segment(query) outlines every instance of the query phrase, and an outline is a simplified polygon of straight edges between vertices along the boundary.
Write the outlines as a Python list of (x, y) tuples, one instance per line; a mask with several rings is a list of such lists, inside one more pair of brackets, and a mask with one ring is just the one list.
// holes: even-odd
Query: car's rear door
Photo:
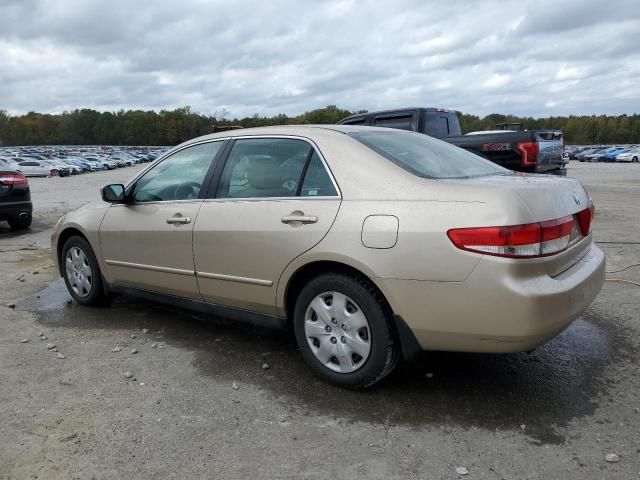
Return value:
[(46, 175), (46, 168), (39, 163), (35, 161), (23, 161), (18, 164), (20, 170), (24, 175), (33, 176), (42, 175)]
[(107, 278), (111, 283), (140, 288), (156, 292), (192, 298), (200, 298), (195, 277), (192, 246), (193, 227), (200, 208), (209, 179), (224, 142), (214, 141), (189, 146), (174, 153), (153, 166), (127, 188), (128, 203), (111, 205), (102, 222), (100, 229), (100, 247)]
[(208, 198), (204, 202), (194, 228), (194, 259), (201, 296), (208, 302), (271, 314), (277, 313), (275, 298), (278, 279), (289, 262), (318, 243), (328, 232), (337, 214), (341, 200), (338, 188), (318, 149), (305, 139), (286, 137), (237, 138), (230, 147), (227, 158)]

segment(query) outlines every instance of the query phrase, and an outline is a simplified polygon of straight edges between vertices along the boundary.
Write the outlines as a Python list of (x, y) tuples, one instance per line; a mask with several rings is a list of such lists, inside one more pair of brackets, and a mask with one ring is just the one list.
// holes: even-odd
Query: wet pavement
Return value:
[[(464, 466), (472, 479), (640, 479), (640, 288), (628, 284), (607, 282), (592, 306), (560, 336), (533, 352), (506, 355), (427, 352), (410, 364), (401, 364), (393, 374), (371, 390), (355, 392), (340, 389), (318, 380), (303, 362), (292, 336), (120, 295), (109, 307), (91, 308), (72, 303), (47, 251), (51, 228), (61, 214), (97, 197), (101, 184), (126, 181), (131, 172), (117, 170), (87, 177), (33, 180), (34, 228), (28, 232), (9, 232), (0, 225), (0, 480), (10, 479), (236, 478), (460, 479), (455, 467)], [(571, 165), (570, 169), (590, 190), (596, 205), (595, 234), (607, 256), (609, 271), (640, 262), (640, 168), (636, 165)], [(632, 268), (609, 276), (640, 282), (640, 268)], [(608, 454), (617, 454), (619, 462), (605, 461)], [(58, 352), (46, 348), (50, 342)]]
[[(607, 395), (609, 381), (601, 375), (616, 362), (631, 361), (637, 365), (638, 350), (608, 322), (591, 315), (581, 317), (557, 338), (532, 352), (515, 354), (471, 354), (444, 352), (426, 352), (410, 364), (402, 364), (395, 373), (377, 387), (365, 392), (353, 392), (327, 385), (314, 378), (303, 362), (292, 337), (286, 333), (242, 325), (238, 326), (221, 318), (214, 318), (124, 295), (117, 297), (109, 307), (85, 307), (72, 302), (63, 280), (59, 279), (40, 292), (17, 305), (17, 309), (35, 312), (41, 325), (91, 330), (148, 329), (153, 332), (151, 338), (194, 352), (193, 366), (216, 382), (243, 381), (271, 393), (275, 401), (284, 402), (305, 414), (321, 414), (352, 422), (370, 422), (419, 428), (426, 425), (472, 427), (487, 429), (522, 430), (536, 444), (562, 444), (566, 439), (560, 427), (565, 427), (574, 418), (592, 414), (601, 398)], [(253, 375), (255, 364), (263, 360), (284, 374), (257, 377)]]

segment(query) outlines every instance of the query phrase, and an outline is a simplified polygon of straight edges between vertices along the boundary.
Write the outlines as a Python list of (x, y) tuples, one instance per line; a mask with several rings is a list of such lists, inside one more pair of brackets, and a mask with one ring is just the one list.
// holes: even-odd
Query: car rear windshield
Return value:
[(351, 137), (408, 171), (418, 176), (433, 179), (457, 179), (491, 175), (510, 174), (510, 171), (474, 154), (468, 152), (460, 148), (420, 133), (397, 131), (380, 130), (349, 133)]

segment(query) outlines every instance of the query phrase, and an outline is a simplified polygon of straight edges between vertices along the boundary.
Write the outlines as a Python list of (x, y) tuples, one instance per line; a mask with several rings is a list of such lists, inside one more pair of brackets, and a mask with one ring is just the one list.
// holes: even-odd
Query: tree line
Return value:
[[(11, 115), (0, 109), (0, 146), (23, 145), (174, 145), (191, 138), (210, 133), (223, 127), (249, 127), (291, 124), (332, 124), (351, 114), (366, 112), (362, 111), (354, 112), (331, 105), (324, 108), (312, 110), (296, 116), (281, 114), (269, 117), (256, 114), (250, 117), (229, 119), (225, 111), (209, 115), (195, 113), (188, 107), (160, 111), (122, 110), (115, 112), (101, 112), (91, 109), (79, 109), (58, 114), (44, 114), (32, 112), (22, 115)], [(468, 114), (461, 114), (460, 119), (463, 132), (488, 129), (496, 123), (519, 122), (529, 129), (555, 128), (563, 130), (566, 144), (640, 143), (640, 114), (611, 116), (607, 115), (545, 117), (541, 118), (519, 117), (511, 115), (493, 114), (484, 117)]]

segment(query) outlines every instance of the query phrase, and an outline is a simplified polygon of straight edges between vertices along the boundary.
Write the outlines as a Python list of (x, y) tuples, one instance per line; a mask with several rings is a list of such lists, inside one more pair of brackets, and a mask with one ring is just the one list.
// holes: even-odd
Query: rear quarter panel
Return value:
[[(519, 198), (515, 195), (510, 202), (504, 202), (505, 197), (512, 194), (503, 192), (499, 195), (485, 192), (483, 200), (464, 199), (465, 192), (457, 194), (462, 200), (395, 200), (391, 201), (373, 200), (343, 200), (339, 213), (330, 231), (320, 243), (296, 259), (286, 267), (278, 283), (277, 296), (277, 306), (283, 312), (285, 291), (291, 276), (302, 266), (317, 261), (333, 261), (345, 264), (357, 269), (376, 282), (376, 279), (403, 279), (442, 282), (463, 282), (472, 272), (482, 256), (457, 249), (451, 242), (446, 233), (449, 229), (485, 225), (518, 224), (534, 220), (530, 212), (523, 207)], [(398, 236), (396, 244), (391, 248), (367, 248), (362, 241), (362, 228), (364, 220), (371, 215), (391, 215), (398, 218)], [(387, 298), (393, 308), (393, 298)], [(447, 186), (437, 186), (441, 190)]]

